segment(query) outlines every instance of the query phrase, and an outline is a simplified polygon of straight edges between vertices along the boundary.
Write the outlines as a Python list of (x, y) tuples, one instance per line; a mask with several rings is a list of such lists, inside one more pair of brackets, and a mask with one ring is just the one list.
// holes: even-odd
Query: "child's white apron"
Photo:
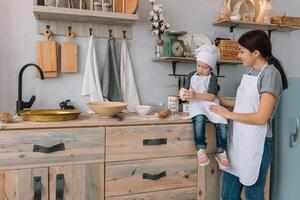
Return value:
[[(263, 125), (252, 125), (233, 121), (232, 128), (230, 132), (228, 150), (229, 159), (231, 164), (231, 168), (225, 171), (239, 177), (240, 182), (244, 185), (249, 186), (253, 185), (257, 181), (263, 153), (265, 140), (267, 131), (267, 124)], [(239, 87), (237, 91), (235, 107), (234, 108), (234, 112), (239, 113), (252, 113), (257, 112), (259, 107), (260, 101), (260, 95), (257, 86), (257, 84), (259, 77), (266, 66), (264, 66), (258, 76), (253, 76), (246, 74), (244, 74)]]
[[(202, 100), (192, 99), (189, 104), (189, 113), (190, 117), (193, 117), (200, 114), (205, 115), (208, 119), (210, 121), (214, 123), (220, 123), (227, 124), (227, 120), (223, 117), (211, 111), (210, 111), (209, 107), (212, 105), (220, 105), (219, 101), (216, 97), (215, 101), (208, 101)], [(207, 93), (211, 75), (207, 76), (201, 76), (197, 75), (197, 72), (192, 76), (191, 81), (191, 89), (198, 93)]]

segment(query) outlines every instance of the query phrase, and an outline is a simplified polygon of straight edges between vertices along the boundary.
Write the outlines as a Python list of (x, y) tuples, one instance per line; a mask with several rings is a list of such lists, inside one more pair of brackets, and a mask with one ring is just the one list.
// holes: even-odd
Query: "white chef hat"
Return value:
[(220, 53), (219, 48), (214, 45), (208, 44), (204, 44), (199, 47), (199, 48), (194, 51), (196, 51), (196, 55), (197, 61), (199, 61), (203, 62), (208, 65), (213, 69), (216, 67), (217, 61), (219, 61), (220, 57)]

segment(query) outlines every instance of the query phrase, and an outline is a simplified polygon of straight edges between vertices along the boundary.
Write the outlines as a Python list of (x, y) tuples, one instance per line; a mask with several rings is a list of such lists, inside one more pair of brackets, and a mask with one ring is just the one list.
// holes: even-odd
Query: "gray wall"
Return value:
[[(35, 43), (39, 40), (43, 40), (43, 36), (36, 34), (36, 21), (33, 15), (32, 8), (32, 1), (9, 0), (11, 1), (1, 1), (0, 14), (0, 97), (0, 112), (7, 111), (11, 112), (15, 110), (15, 103), (17, 96), (17, 78), (19, 69), (25, 64), (36, 60), (36, 55)], [(147, 104), (155, 104), (166, 101), (168, 95), (176, 94), (177, 87), (177, 81), (172, 77), (167, 76), (172, 70), (170, 63), (157, 63), (151, 61), (154, 50), (154, 38), (149, 30), (148, 15), (151, 7), (147, 0), (140, 0), (139, 11), (140, 19), (133, 27), (133, 39), (129, 43), (137, 84), (142, 103)], [(85, 105), (88, 100), (80, 96), (81, 85), (83, 76), (88, 38), (78, 37), (74, 41), (80, 45), (79, 54), (79, 73), (75, 74), (62, 74), (56, 79), (49, 79), (42, 81), (35, 78), (35, 74), (33, 69), (28, 70), (24, 73), (23, 86), (23, 99), (28, 100), (32, 94), (36, 95), (37, 99), (34, 105), (35, 108), (57, 108), (59, 102), (68, 98), (72, 100), (74, 105), (82, 110), (87, 109)], [(211, 25), (216, 19), (222, 4), (222, 0), (205, 1), (203, 0), (163, 0), (165, 18), (171, 25), (171, 29), (203, 33), (214, 39), (217, 31), (228, 31), (228, 29), (216, 27)], [(299, 39), (300, 31), (288, 33), (273, 33), (272, 40), (274, 47), (274, 53), (283, 63), (289, 76), (300, 76), (300, 70), (298, 70), (300, 43)], [(219, 80), (222, 88), (221, 93), (226, 96), (234, 96), (237, 85), (245, 68), (237, 65), (222, 65), (221, 74), (227, 77)], [(278, 13), (297, 16), (299, 13), (300, 2), (297, 0), (282, 1), (278, 0), (271, 0)], [(96, 39), (100, 66), (104, 61), (106, 39)], [(195, 69), (193, 64), (178, 64), (177, 71), (180, 73), (187, 73)], [(235, 30), (234, 35), (235, 40), (246, 30)], [(65, 37), (57, 36), (53, 38), (58, 41), (65, 41)]]

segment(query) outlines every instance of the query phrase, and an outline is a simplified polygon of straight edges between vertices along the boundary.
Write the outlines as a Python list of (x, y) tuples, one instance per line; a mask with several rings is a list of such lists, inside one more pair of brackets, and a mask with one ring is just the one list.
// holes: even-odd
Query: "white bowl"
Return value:
[(151, 106), (147, 105), (139, 105), (141, 106), (136, 106), (135, 109), (138, 114), (138, 115), (143, 116), (149, 114), (149, 113), (151, 110)]

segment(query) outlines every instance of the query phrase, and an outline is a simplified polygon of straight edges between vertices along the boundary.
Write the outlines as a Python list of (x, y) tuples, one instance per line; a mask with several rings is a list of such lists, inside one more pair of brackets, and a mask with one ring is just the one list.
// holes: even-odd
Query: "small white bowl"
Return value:
[(135, 109), (138, 114), (138, 115), (143, 116), (149, 114), (149, 113), (151, 110), (151, 106), (147, 105), (139, 105), (141, 106), (136, 106)]

